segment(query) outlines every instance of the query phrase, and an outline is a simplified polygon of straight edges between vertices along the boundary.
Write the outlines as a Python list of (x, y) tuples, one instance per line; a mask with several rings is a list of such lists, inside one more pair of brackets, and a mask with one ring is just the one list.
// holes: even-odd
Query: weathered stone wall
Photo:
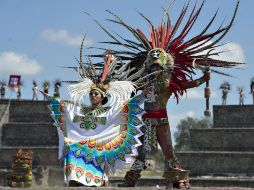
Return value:
[(55, 127), (49, 123), (48, 124), (36, 123), (7, 123), (2, 126), (2, 145), (5, 146), (57, 146), (58, 144), (58, 136), (57, 131)]
[(177, 154), (184, 168), (189, 169), (191, 176), (203, 176), (201, 175), (210, 176), (250, 176), (252, 180), (252, 184), (254, 184), (252, 177), (254, 173), (254, 105), (246, 105), (242, 106), (238, 105), (229, 105), (225, 106), (214, 106), (213, 108), (214, 126), (210, 129), (190, 129), (191, 145), (191, 151), (178, 152)]
[(0, 123), (2, 121), (4, 114), (8, 105), (8, 101), (6, 100), (0, 100)]
[(58, 166), (62, 163), (58, 161), (58, 148), (56, 145), (55, 147), (51, 146), (31, 147), (25, 146), (27, 147), (21, 146), (17, 147), (11, 146), (1, 146), (0, 149), (0, 169), (10, 169), (11, 167), (11, 161), (13, 156), (17, 154), (15, 153), (21, 148), (24, 150), (32, 150), (33, 152), (33, 167), (44, 166)]
[(186, 151), (184, 152), (178, 152), (177, 155), (180, 161), (182, 166), (186, 169), (190, 170), (190, 175), (193, 176), (254, 176), (254, 152), (247, 152), (215, 151)]
[(213, 106), (213, 110), (214, 128), (221, 128), (219, 127), (226, 128), (254, 128), (254, 106), (252, 105), (240, 105), (242, 106), (236, 105), (227, 105), (225, 106)]
[(222, 128), (200, 129), (192, 129), (190, 132), (191, 142), (191, 150), (202, 151), (200, 150), (207, 151), (254, 151), (254, 128), (245, 128), (241, 127), (243, 128)]
[(0, 147), (2, 143), (2, 126), (3, 124), (8, 122), (9, 120), (9, 104), (10, 104), (9, 100), (0, 100)]
[[(183, 167), (190, 170), (190, 175), (195, 178), (191, 179), (192, 185), (204, 186), (205, 183), (208, 186), (230, 186), (234, 185), (238, 186), (251, 187), (254, 185), (254, 180), (244, 179), (242, 177), (250, 177), (254, 176), (254, 143), (253, 139), (254, 121), (253, 117), (254, 110), (254, 106), (214, 106), (214, 125), (212, 129), (199, 129), (191, 130), (191, 135), (192, 151), (184, 152), (178, 152), (177, 155)], [(41, 189), (47, 186), (64, 186), (63, 167), (63, 162), (58, 160), (58, 139), (56, 129), (50, 125), (50, 113), (47, 107), (47, 102), (39, 101), (10, 101), (9, 122), (3, 125), (0, 129), (3, 134), (2, 139), (2, 144), (0, 144), (0, 186), (6, 185), (6, 174), (10, 171), (12, 156), (16, 154), (16, 151), (20, 148), (32, 150), (34, 154), (33, 161), (34, 187)], [(161, 178), (159, 179), (141, 179), (138, 185), (145, 186), (158, 184), (165, 185), (165, 181)], [(196, 177), (204, 175), (231, 177), (226, 179), (216, 178), (211, 179)], [(121, 179), (111, 178), (111, 185), (115, 186), (123, 180)], [(230, 178), (233, 176), (240, 176), (240, 178)]]
[(10, 123), (24, 122), (31, 123), (49, 123), (51, 122), (51, 118), (49, 117), (50, 113), (49, 109), (47, 108), (48, 102), (46, 101), (33, 101), (27, 100), (25, 101), (11, 101), (10, 105), (9, 120)]
[[(48, 102), (44, 101), (23, 101), (11, 100), (9, 104), (8, 114), (8, 120), (6, 120), (0, 128), (1, 139), (0, 150), (0, 186), (6, 186), (6, 176), (11, 170), (11, 162), (12, 158), (16, 153), (18, 149), (31, 150), (33, 151), (33, 163), (34, 185), (38, 186), (48, 186), (50, 181), (56, 183), (56, 179), (62, 177), (61, 186), (63, 186), (63, 172), (58, 175), (52, 176), (52, 172), (57, 171), (60, 169), (63, 170), (62, 165), (62, 161), (58, 161), (58, 137), (56, 128), (52, 126), (49, 109), (47, 107)], [(9, 101), (5, 100), (6, 101), (0, 101), (0, 113), (5, 111)]]

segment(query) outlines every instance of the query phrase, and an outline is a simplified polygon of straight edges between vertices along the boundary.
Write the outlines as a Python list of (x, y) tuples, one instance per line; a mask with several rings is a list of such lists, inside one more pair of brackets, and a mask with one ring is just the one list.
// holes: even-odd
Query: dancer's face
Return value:
[(98, 105), (102, 103), (103, 97), (101, 93), (99, 91), (95, 90), (91, 90), (89, 94), (91, 104), (94, 105)]

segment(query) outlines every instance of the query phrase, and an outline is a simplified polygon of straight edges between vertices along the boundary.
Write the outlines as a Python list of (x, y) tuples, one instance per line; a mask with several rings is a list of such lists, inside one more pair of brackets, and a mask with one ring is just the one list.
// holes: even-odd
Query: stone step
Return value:
[(1, 120), (1, 119), (8, 105), (9, 104), (0, 104), (0, 122)]
[[(40, 167), (42, 166), (35, 167), (34, 166), (32, 170), (33, 176), (33, 182), (32, 186), (37, 188), (40, 189), (43, 187), (48, 187), (46, 186), (54, 187), (52, 186), (64, 187), (64, 177), (63, 166), (59, 166), (61, 165), (54, 167), (47, 166)], [(7, 186), (7, 179), (8, 173), (12, 173), (12, 169), (0, 169), (0, 187), (3, 186)]]
[(12, 100), (10, 104), (9, 122), (20, 122), (43, 123), (50, 122), (51, 120), (50, 116), (50, 112), (47, 106), (49, 102), (45, 101), (34, 101), (28, 100), (16, 101)]
[(181, 152), (177, 152), (177, 156), (183, 168), (191, 171), (190, 175), (193, 176), (207, 176), (205, 175), (211, 176), (215, 175), (224, 176), (240, 175), (254, 176), (254, 152), (244, 152), (214, 151), (183, 151)]
[(241, 123), (218, 123), (214, 124), (212, 128), (242, 128), (240, 129), (247, 128), (254, 128), (254, 122), (252, 123), (243, 123), (245, 124)]
[[(243, 177), (219, 177), (205, 176), (203, 177), (196, 177), (190, 178), (191, 185), (197, 187), (228, 187), (224, 189), (226, 190), (229, 190), (228, 186), (229, 187), (238, 187), (233, 189), (235, 190), (240, 190), (244, 188), (251, 188), (251, 190), (254, 186), (254, 178), (245, 176)], [(211, 188), (210, 190), (217, 190), (215, 189)], [(223, 189), (224, 188), (218, 188), (218, 190), (221, 189)], [(231, 190), (233, 190), (232, 188)], [(240, 187), (242, 188), (239, 188)]]
[[(247, 187), (254, 187), (254, 177), (242, 176), (233, 177), (213, 176), (202, 176), (200, 177), (190, 177), (190, 181), (192, 188), (190, 189), (193, 189), (193, 187)], [(141, 175), (141, 177), (139, 180), (137, 184), (137, 188), (144, 187), (154, 187), (158, 185), (162, 187), (167, 185), (165, 178), (161, 177), (162, 176), (145, 177)], [(48, 170), (48, 177), (49, 175), (48, 182), (49, 186), (63, 186), (63, 170), (59, 168), (52, 168)], [(109, 177), (109, 186), (112, 187), (116, 187), (124, 181), (123, 177), (112, 176), (112, 173)], [(163, 173), (163, 171), (160, 172)]]
[[(242, 176), (233, 177), (211, 176), (201, 176), (199, 177), (190, 177), (190, 182), (192, 187), (191, 189), (203, 190), (207, 188), (204, 187), (235, 187), (247, 188), (254, 187), (254, 177)], [(42, 168), (39, 173), (38, 173), (38, 169), (33, 169), (34, 179), (34, 183), (33, 187), (37, 187), (39, 189), (46, 188), (47, 186), (53, 188), (60, 187), (58, 188), (63, 188), (64, 184), (64, 175), (63, 170), (61, 166), (57, 167)], [(164, 178), (160, 176), (145, 177), (142, 175), (137, 184), (135, 189), (148, 189), (158, 186), (164, 189), (167, 184)], [(124, 181), (123, 177), (113, 176), (110, 173), (109, 180), (109, 187), (107, 187), (111, 189), (119, 187), (116, 187)], [(0, 183), (1, 186), (6, 186), (6, 176), (8, 171), (4, 170), (2, 173), (3, 183)], [(217, 189), (217, 188), (210, 189), (208, 190), (213, 190)], [(218, 188), (220, 190), (225, 188)], [(237, 188), (237, 190), (240, 190), (240, 188)], [(39, 175), (37, 174), (41, 174), (41, 176)], [(1, 169), (0, 174), (1, 176)]]
[(190, 136), (191, 140), (190, 142), (191, 146), (191, 150), (196, 150), (217, 151), (254, 151), (254, 128), (213, 128), (209, 129), (191, 129), (190, 132)]
[(33, 151), (33, 167), (44, 166), (59, 166), (61, 163), (62, 162), (58, 160), (58, 147), (56, 146), (51, 146), (45, 147), (47, 146), (39, 147), (30, 147), (18, 146), (14, 147), (0, 146), (0, 169), (10, 169), (11, 167), (11, 161), (13, 156), (17, 154), (15, 153), (20, 149)]
[(10, 100), (0, 100), (0, 125), (2, 124), (1, 121), (2, 122), (4, 115), (8, 107), (9, 101)]
[[(40, 187), (34, 186), (36, 187), (31, 186), (33, 187), (29, 187), (29, 190), (96, 190), (100, 189), (107, 190), (156, 190), (160, 189), (164, 190), (168, 189), (167, 190), (170, 188), (163, 187), (149, 186), (151, 187), (144, 186), (146, 187), (120, 187), (104, 187), (100, 188), (94, 187), (57, 187), (43, 187), (45, 186)], [(252, 188), (237, 188), (231, 189), (223, 187), (191, 187), (191, 190), (252, 190)], [(16, 190), (25, 190), (28, 188), (9, 188), (7, 189)], [(6, 187), (0, 187), (0, 190), (6, 190)], [(171, 190), (177, 190), (175, 188)]]
[[(250, 124), (254, 124), (254, 105), (231, 105), (219, 106), (215, 105), (217, 106), (213, 106), (213, 113), (214, 127), (222, 126), (226, 125), (227, 126), (231, 124), (234, 126), (239, 126), (236, 128), (245, 127), (245, 123)], [(246, 127), (250, 127), (248, 126), (250, 125), (246, 126)], [(254, 125), (251, 126), (254, 127)]]
[(0, 99), (0, 104), (8, 104), (8, 103), (10, 99)]
[(57, 146), (58, 144), (58, 136), (56, 127), (53, 126), (49, 123), (7, 123), (2, 126), (2, 145), (9, 146), (50, 146), (54, 145)]
[[(254, 178), (252, 177), (218, 177), (208, 176), (205, 176), (201, 177), (192, 177), (191, 176), (190, 181), (192, 188), (190, 189), (199, 189), (198, 187), (208, 187), (243, 187), (247, 188), (254, 187)], [(154, 178), (145, 178), (141, 177), (137, 185), (137, 187), (145, 187), (150, 186), (150, 187), (158, 185), (162, 187), (166, 186), (166, 182), (164, 178), (160, 177)], [(119, 184), (123, 182), (123, 178), (115, 177), (111, 178), (110, 179), (110, 186), (115, 187)], [(213, 189), (209, 189), (211, 190), (215, 190), (215, 188)], [(224, 189), (222, 188), (219, 190)]]

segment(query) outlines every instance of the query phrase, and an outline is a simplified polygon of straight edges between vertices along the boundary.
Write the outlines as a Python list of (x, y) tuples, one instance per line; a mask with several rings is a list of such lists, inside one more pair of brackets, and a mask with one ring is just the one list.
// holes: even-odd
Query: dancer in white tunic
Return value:
[[(136, 91), (133, 82), (121, 80), (131, 72), (125, 66), (115, 69), (117, 64), (114, 56), (108, 52), (104, 55), (106, 63), (103, 69), (99, 72), (95, 71), (93, 64), (85, 66), (80, 58), (79, 73), (81, 77), (80, 81), (74, 82), (68, 88), (71, 99), (70, 101), (63, 101), (58, 98), (48, 97), (50, 100), (50, 107), (59, 135), (59, 158), (64, 157), (64, 162), (65, 182), (70, 186), (81, 184), (87, 186), (106, 186), (108, 182), (108, 175), (110, 170), (114, 171), (121, 168), (125, 163), (130, 161), (131, 156), (137, 156), (137, 147), (141, 144), (138, 138), (142, 135), (140, 128), (143, 124), (141, 118), (143, 111), (139, 106), (143, 101), (145, 96), (150, 90), (149, 88), (144, 90), (140, 95), (131, 98), (132, 93)], [(82, 101), (87, 98), (90, 98), (91, 106), (85, 106)]]

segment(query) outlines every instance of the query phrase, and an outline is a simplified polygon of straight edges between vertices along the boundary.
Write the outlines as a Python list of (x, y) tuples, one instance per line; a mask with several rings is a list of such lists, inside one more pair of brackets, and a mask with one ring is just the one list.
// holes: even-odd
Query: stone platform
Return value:
[(183, 152), (178, 152), (177, 155), (183, 167), (190, 170), (190, 175), (193, 176), (221, 176), (254, 176), (254, 152), (249, 152), (217, 151), (187, 151)]
[(26, 100), (18, 101), (13, 100), (10, 102), (9, 121), (11, 123), (19, 123), (17, 122), (26, 123), (50, 123), (51, 121), (51, 117), (49, 117), (50, 113), (50, 112), (47, 106), (49, 102), (45, 101), (36, 101)]
[[(191, 137), (192, 151), (178, 152), (177, 155), (183, 167), (190, 170), (191, 181), (192, 189), (213, 190), (230, 189), (238, 190), (254, 186), (254, 138), (252, 138), (254, 134), (254, 106), (214, 106), (214, 126), (210, 129), (199, 129), (191, 130)], [(10, 170), (12, 157), (19, 148), (33, 150), (33, 163), (34, 187), (28, 189), (95, 189), (93, 188), (65, 188), (63, 182), (63, 169), (62, 162), (58, 160), (58, 141), (57, 132), (55, 128), (51, 126), (50, 112), (47, 107), (47, 102), (43, 101), (16, 101), (0, 100), (0, 136), (0, 190), (9, 188), (1, 186), (6, 185), (6, 175)], [(164, 179), (155, 175), (151, 178), (141, 178), (137, 188), (118, 188), (117, 185), (123, 181), (123, 177), (115, 177), (111, 175), (110, 182), (111, 187), (107, 187), (102, 189), (157, 189), (156, 184), (163, 188), (166, 185)], [(124, 174), (125, 170), (120, 173)]]
[(33, 152), (33, 167), (35, 168), (39, 166), (58, 166), (60, 165), (60, 161), (58, 159), (58, 147), (56, 146), (47, 146), (49, 147), (41, 146), (31, 147), (11, 146), (13, 147), (7, 146), (1, 146), (0, 149), (0, 169), (9, 169), (11, 168), (11, 164), (12, 156), (14, 156), (19, 149), (21, 148), (24, 150), (32, 150)]
[(209, 129), (192, 129), (190, 133), (191, 139), (191, 150), (196, 151), (204, 150), (205, 151), (239, 151), (243, 152), (244, 151), (248, 152), (248, 151), (252, 152), (254, 149), (254, 128), (213, 128)]
[(47, 106), (48, 102), (44, 101), (19, 100), (0, 100), (0, 137), (0, 186), (6, 186), (6, 176), (10, 171), (12, 158), (19, 149), (29, 150), (33, 150), (33, 170), (34, 178), (36, 179), (35, 184), (39, 184), (43, 182), (44, 185), (48, 186), (49, 171), (58, 169), (61, 165), (61, 161), (58, 160), (58, 139), (57, 130), (51, 124), (50, 112)]
[(224, 186), (247, 187), (254, 187), (254, 137), (254, 105), (228, 105), (224, 106), (213, 106), (213, 115), (214, 125), (208, 129), (190, 129), (190, 140), (191, 150), (187, 151), (177, 152), (177, 155), (183, 168), (190, 170), (190, 176), (192, 176), (191, 183), (195, 186)]
[(5, 146), (58, 146), (58, 136), (56, 128), (49, 123), (7, 123), (2, 126), (2, 145)]
[[(29, 190), (66, 190), (93, 190), (97, 189), (110, 190), (161, 190), (165, 189), (167, 188), (163, 186), (158, 188), (156, 187), (140, 187), (128, 188), (110, 187), (103, 187), (99, 188), (93, 187), (40, 187), (42, 188), (34, 187), (30, 187)], [(218, 187), (220, 188), (209, 187), (205, 188), (201, 187), (192, 187), (191, 190), (250, 190), (254, 188), (228, 188)], [(24, 190), (28, 188), (6, 188), (0, 187), (0, 190), (10, 189), (15, 190)], [(170, 190), (169, 188), (168, 190)]]
[(213, 106), (213, 117), (214, 123), (213, 128), (254, 128), (254, 105), (225, 105), (223, 106)]

